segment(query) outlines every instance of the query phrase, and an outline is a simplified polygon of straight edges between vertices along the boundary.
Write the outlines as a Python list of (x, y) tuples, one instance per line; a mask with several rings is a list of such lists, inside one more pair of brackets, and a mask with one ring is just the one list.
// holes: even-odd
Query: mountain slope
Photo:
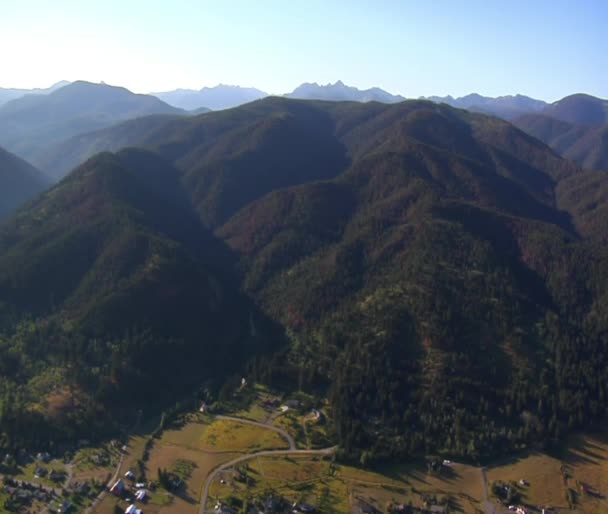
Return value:
[(510, 95), (493, 98), (491, 97), (486, 97), (473, 93), (463, 97), (453, 98), (452, 96), (442, 97), (435, 96), (423, 98), (437, 103), (445, 103), (454, 107), (494, 115), (507, 120), (511, 120), (526, 113), (533, 113), (542, 111), (547, 105), (545, 102), (522, 95)]
[[(252, 349), (264, 352), (265, 341), (249, 334), (251, 325), (261, 334), (264, 319), (237, 291), (229, 265), (230, 258), (223, 246), (203, 227), (188, 204), (176, 170), (157, 155), (137, 150), (125, 150), (115, 155), (106, 153), (97, 155), (0, 227), (0, 319), (13, 351), (24, 351), (20, 366), (4, 373), (1, 386), (25, 392), (30, 377), (59, 372), (58, 388), (70, 383), (92, 408), (100, 404), (110, 408), (159, 405), (197, 388), (203, 380), (223, 379), (249, 356)], [(21, 333), (21, 321), (31, 316), (37, 320), (35, 333)], [(0, 367), (7, 360), (6, 341), (0, 347)], [(99, 420), (96, 430), (101, 430), (110, 419)], [(44, 334), (44, 346), (36, 344), (38, 334)], [(77, 375), (67, 376), (65, 371), (77, 367)], [(67, 421), (49, 419), (54, 427)], [(90, 414), (80, 414), (79, 424)], [(72, 434), (76, 428), (69, 426), (65, 430)], [(32, 406), (24, 405), (25, 414)]]
[[(584, 172), (536, 139), (503, 120), (426, 101), (406, 101), (398, 104), (308, 101), (268, 98), (226, 111), (129, 125), (128, 142), (151, 150), (97, 156), (7, 223), (0, 236), (0, 313), (4, 325), (17, 328), (0, 349), (0, 369), (10, 369), (10, 355), (26, 355), (41, 367), (42, 356), (33, 350), (49, 338), (18, 330), (28, 319), (40, 319), (115, 342), (89, 358), (102, 370), (103, 381), (85, 375), (96, 398), (117, 398), (130, 377), (147, 387), (152, 379), (138, 363), (138, 349), (159, 338), (155, 360), (161, 361), (173, 350), (167, 339), (183, 341), (192, 363), (176, 360), (182, 389), (204, 380), (202, 376), (226, 377), (241, 363), (212, 357), (224, 347), (244, 359), (257, 352), (247, 369), (252, 378), (330, 396), (332, 429), (347, 457), (386, 458), (431, 452), (471, 459), (493, 456), (525, 446), (555, 442), (570, 430), (602, 422), (607, 405), (608, 263), (605, 217), (608, 202), (602, 173)], [(259, 334), (267, 315), (288, 337), (290, 345), (269, 356), (263, 336), (247, 345), (243, 334)], [(130, 344), (118, 344), (116, 337), (132, 324), (135, 336)], [(154, 376), (174, 368), (171, 360), (154, 366)], [(212, 358), (213, 371), (198, 373), (198, 364)], [(120, 138), (105, 132), (106, 140), (118, 146)], [(111, 348), (126, 348), (111, 359)], [(256, 308), (237, 293), (239, 286)]]
[(157, 97), (170, 105), (190, 111), (202, 108), (207, 108), (213, 110), (220, 110), (235, 107), (256, 100), (266, 97), (267, 93), (254, 88), (250, 88), (220, 84), (214, 87), (205, 87), (199, 90), (178, 89), (178, 90), (151, 94)]
[(525, 115), (514, 120), (515, 125), (546, 143), (557, 152), (566, 157), (589, 169), (608, 169), (608, 101), (603, 100), (585, 95), (572, 95), (550, 105), (542, 113)]
[(5, 150), (0, 147), (0, 219), (13, 211), (25, 202), (48, 187), (50, 183), (50, 179), (31, 165)]
[(608, 124), (608, 101), (588, 95), (582, 94), (575, 94), (564, 98), (548, 106), (543, 112), (546, 116), (577, 125), (596, 126)]
[(44, 169), (44, 161), (40, 158), (47, 147), (69, 137), (111, 125), (123, 120), (156, 113), (177, 114), (184, 112), (171, 107), (154, 97), (143, 95), (136, 95), (123, 88), (84, 82), (75, 82), (46, 95), (28, 95), (10, 102), (0, 107), (0, 145), (21, 156), (39, 167)]
[(0, 88), (0, 106), (10, 101), (21, 97), (25, 95), (34, 94), (48, 94), (56, 90), (69, 84), (69, 81), (61, 81), (53, 85), (48, 88), (22, 89)]
[(338, 101), (346, 101), (367, 102), (374, 101), (384, 103), (397, 103), (405, 100), (405, 98), (399, 95), (393, 95), (381, 89), (376, 87), (365, 90), (360, 90), (354, 87), (345, 85), (342, 81), (338, 81), (334, 84), (320, 85), (316, 83), (305, 83), (300, 85), (292, 92), (285, 95), (285, 97), (295, 99)]

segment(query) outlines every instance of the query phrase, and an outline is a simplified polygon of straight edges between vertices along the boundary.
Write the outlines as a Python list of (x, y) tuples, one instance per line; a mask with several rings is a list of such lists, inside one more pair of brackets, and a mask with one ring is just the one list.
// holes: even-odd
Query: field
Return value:
[(237, 506), (247, 499), (261, 504), (270, 495), (280, 496), (288, 503), (308, 503), (314, 505), (318, 511), (325, 513), (350, 513), (362, 506), (371, 505), (384, 513), (390, 505), (410, 504), (421, 508), (426, 500), (432, 504), (450, 503), (453, 512), (478, 513), (483, 495), (481, 470), (469, 466), (457, 465), (444, 477), (430, 477), (422, 466), (411, 465), (391, 468), (378, 472), (367, 471), (352, 467), (337, 465), (326, 459), (299, 456), (295, 457), (268, 457), (256, 458), (237, 470), (227, 470), (214, 483), (210, 491), (210, 498)]
[(583, 514), (598, 514), (608, 512), (608, 502), (606, 498), (608, 491), (608, 442), (604, 437), (578, 436), (571, 439), (568, 445), (560, 455), (552, 456), (539, 453), (530, 453), (514, 460), (488, 469), (487, 474), (489, 483), (495, 480), (518, 482), (523, 479), (527, 485), (517, 487), (522, 497), (522, 503), (537, 507), (551, 507), (553, 512), (571, 512), (570, 505), (575, 512)]
[[(263, 449), (276, 449), (287, 448), (287, 443), (279, 434), (264, 428), (228, 420), (212, 420), (208, 417), (199, 414), (188, 417), (189, 421), (181, 427), (165, 430), (161, 438), (154, 441), (145, 464), (145, 474), (148, 481), (158, 481), (158, 470), (162, 469), (179, 477), (185, 482), (178, 491), (171, 493), (159, 488), (154, 491), (145, 507), (146, 514), (177, 514), (187, 512), (195, 512), (200, 500), (200, 494), (205, 480), (211, 470), (221, 464), (234, 458), (240, 454), (254, 452)], [(147, 438), (134, 436), (129, 443), (129, 450), (121, 469), (121, 474), (130, 469), (137, 474), (141, 471), (138, 462), (143, 457)], [(129, 505), (124, 501), (107, 495), (95, 511), (99, 514), (112, 514), (117, 504), (125, 508)]]
[(283, 437), (276, 432), (252, 425), (228, 420), (216, 420), (205, 430), (200, 441), (200, 449), (208, 451), (251, 452), (267, 449), (284, 449), (288, 448), (288, 444)]

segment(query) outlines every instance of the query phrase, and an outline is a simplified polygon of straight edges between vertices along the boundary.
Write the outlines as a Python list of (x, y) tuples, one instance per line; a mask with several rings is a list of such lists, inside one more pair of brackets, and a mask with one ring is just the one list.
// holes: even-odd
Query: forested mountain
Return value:
[(355, 87), (345, 85), (342, 81), (338, 81), (334, 84), (320, 85), (316, 83), (305, 83), (300, 85), (292, 92), (285, 95), (288, 98), (314, 100), (339, 101), (347, 101), (366, 102), (375, 101), (385, 103), (397, 103), (405, 100), (405, 98), (399, 95), (394, 95), (376, 87), (365, 90), (361, 90)]
[(589, 169), (601, 169), (608, 170), (608, 101), (581, 94), (567, 97), (547, 107), (542, 113), (525, 115), (515, 119), (514, 123), (521, 129), (546, 143), (557, 152)]
[[(191, 391), (204, 381), (226, 376), (255, 351), (263, 353), (265, 342), (251, 335), (252, 325), (258, 333), (263, 333), (263, 318), (237, 290), (226, 249), (201, 223), (189, 205), (175, 169), (159, 156), (139, 150), (126, 150), (116, 154), (103, 153), (90, 160), (0, 227), (0, 324), (14, 329), (0, 340), (0, 386), (4, 394), (15, 399), (4, 408), (0, 424), (5, 431), (3, 444), (15, 444), (27, 437), (48, 440), (58, 429), (68, 436), (85, 424), (94, 435), (113, 422), (108, 415), (89, 425), (101, 406), (124, 407), (158, 405)], [(42, 391), (33, 391), (29, 382), (33, 377), (46, 384)]]
[(219, 110), (238, 106), (268, 96), (266, 93), (255, 88), (249, 88), (245, 87), (220, 84), (214, 87), (204, 87), (199, 90), (180, 89), (172, 91), (151, 94), (171, 105), (179, 108), (191, 111), (206, 108), (213, 110)]
[(49, 146), (70, 137), (112, 125), (120, 121), (150, 114), (179, 114), (184, 112), (166, 104), (155, 97), (134, 94), (123, 88), (85, 82), (72, 83), (46, 95), (27, 95), (7, 103), (0, 108), (0, 145), (23, 158), (45, 171), (43, 155)]
[(42, 191), (50, 185), (50, 179), (38, 170), (23, 160), (1, 148), (0, 149), (0, 218), (2, 218), (16, 209), (29, 199)]
[(541, 112), (547, 105), (545, 102), (522, 95), (510, 95), (498, 97), (485, 97), (475, 93), (461, 97), (455, 98), (451, 96), (441, 97), (435, 96), (423, 98), (438, 103), (445, 103), (454, 107), (480, 112), (497, 116), (507, 120), (511, 120), (523, 114)]
[(21, 97), (25, 95), (32, 94), (47, 94), (52, 92), (56, 90), (69, 84), (69, 81), (61, 81), (55, 84), (54, 84), (48, 88), (22, 89), (8, 88), (0, 88), (0, 106), (10, 101)]
[(55, 180), (59, 180), (80, 164), (97, 153), (105, 151), (116, 151), (123, 148), (136, 145), (150, 133), (172, 121), (179, 119), (179, 115), (159, 114), (146, 116), (125, 121), (100, 130), (77, 135), (53, 145), (40, 154), (39, 160), (44, 163), (45, 172)]
[[(27, 369), (5, 386), (21, 392), (42, 369), (101, 370), (70, 375), (69, 380), (98, 404), (117, 400), (126, 384), (145, 384), (147, 393), (166, 387), (167, 380), (150, 381), (159, 374), (181, 369), (174, 392), (208, 376), (226, 376), (239, 364), (214, 355), (256, 355), (246, 367), (252, 378), (329, 394), (337, 437), (347, 456), (366, 451), (365, 459), (434, 452), (474, 459), (557, 440), (569, 430), (601, 422), (608, 407), (608, 295), (607, 174), (584, 171), (505, 121), (425, 101), (409, 101), (396, 104), (304, 101), (270, 98), (225, 111), (130, 125), (127, 143), (149, 149), (96, 156), (3, 225), (0, 237), (0, 313), (7, 332), (0, 353), (1, 369)], [(270, 343), (280, 344), (272, 323), (288, 336), (287, 345), (270, 355)], [(11, 368), (12, 358), (28, 361)], [(104, 134), (116, 146), (119, 136)], [(203, 367), (209, 357), (214, 374)], [(179, 359), (194, 352), (189, 364)]]

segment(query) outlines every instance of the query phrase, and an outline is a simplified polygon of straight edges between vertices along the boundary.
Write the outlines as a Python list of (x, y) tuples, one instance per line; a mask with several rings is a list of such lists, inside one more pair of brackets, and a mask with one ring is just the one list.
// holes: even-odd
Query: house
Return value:
[(136, 500), (143, 502), (144, 501), (147, 499), (147, 492), (145, 489), (141, 489), (137, 491), (135, 495)]
[(129, 470), (124, 474), (125, 478), (126, 478), (130, 480), (134, 480), (135, 478), (135, 474), (130, 470)]
[(516, 512), (516, 514), (528, 514), (528, 512), (525, 508), (520, 506), (521, 507), (517, 507)]
[(125, 514), (143, 514), (143, 512), (134, 505), (136, 504), (132, 504), (125, 510)]
[(121, 496), (125, 489), (125, 484), (123, 480), (119, 479), (120, 480), (116, 481), (114, 485), (110, 488), (110, 492), (117, 496)]

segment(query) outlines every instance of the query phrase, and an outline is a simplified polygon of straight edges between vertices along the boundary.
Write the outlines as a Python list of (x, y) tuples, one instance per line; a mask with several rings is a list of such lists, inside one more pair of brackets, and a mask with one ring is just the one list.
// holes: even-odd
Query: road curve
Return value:
[[(335, 452), (336, 448), (332, 447), (318, 450), (299, 450), (295, 449), (285, 450), (266, 450), (241, 456), (219, 466), (208, 475), (204, 485), (200, 503), (199, 514), (207, 514), (206, 506), (208, 497), (209, 489), (214, 480), (220, 472), (251, 459), (258, 457), (271, 456), (294, 455), (329, 455)], [(230, 418), (236, 421), (244, 421), (237, 418)]]
[(284, 437), (287, 441), (289, 445), (289, 450), (295, 450), (297, 449), (295, 441), (289, 433), (282, 429), (278, 427), (251, 420), (236, 417), (217, 415), (215, 419), (221, 419), (226, 420), (253, 425), (262, 428), (274, 431)]

